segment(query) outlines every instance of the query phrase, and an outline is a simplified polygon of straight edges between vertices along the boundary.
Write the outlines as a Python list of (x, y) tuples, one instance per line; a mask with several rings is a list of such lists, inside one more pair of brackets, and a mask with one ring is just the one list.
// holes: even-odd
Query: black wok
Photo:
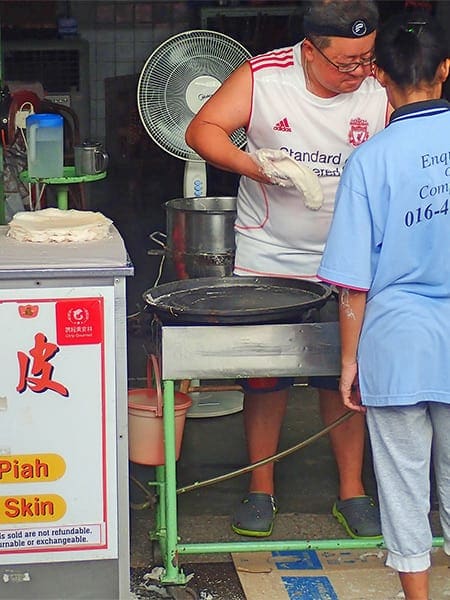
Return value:
[(143, 297), (149, 308), (164, 322), (183, 324), (261, 324), (299, 322), (307, 320), (312, 309), (317, 309), (324, 305), (331, 294), (330, 288), (322, 283), (299, 279), (261, 277), (202, 277), (202, 278), (178, 280), (156, 286), (144, 292)]

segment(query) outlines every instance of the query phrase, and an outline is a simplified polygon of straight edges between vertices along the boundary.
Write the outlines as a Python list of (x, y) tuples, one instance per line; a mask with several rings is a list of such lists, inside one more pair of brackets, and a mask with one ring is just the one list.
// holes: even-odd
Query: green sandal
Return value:
[(344, 500), (337, 500), (334, 504), (332, 510), (333, 515), (352, 538), (358, 538), (375, 539), (382, 538), (380, 517), (378, 508), (373, 498), (369, 496), (360, 496)]
[(251, 492), (242, 500), (233, 518), (233, 521), (231, 526), (234, 532), (240, 535), (255, 537), (266, 537), (271, 535), (275, 516), (277, 511), (277, 506), (275, 498), (271, 495), (259, 492)]

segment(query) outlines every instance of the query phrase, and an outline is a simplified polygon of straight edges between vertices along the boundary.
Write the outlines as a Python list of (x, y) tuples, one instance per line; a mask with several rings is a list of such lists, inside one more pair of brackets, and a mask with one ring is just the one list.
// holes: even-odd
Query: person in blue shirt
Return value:
[(450, 62), (444, 32), (432, 17), (406, 13), (389, 19), (379, 31), (375, 44), (375, 76), (385, 88), (394, 110), (388, 126), (354, 151), (346, 164), (337, 193), (336, 207), (318, 274), (320, 279), (338, 286), (341, 339), (341, 368), (340, 393), (346, 407), (366, 414), (372, 448), (379, 495), (382, 529), (387, 552), (386, 564), (398, 571), (406, 600), (428, 600), (430, 557), (432, 534), (429, 522), (430, 500), (430, 465), (433, 456), (445, 553), (450, 554), (450, 257), (450, 104), (442, 96), (442, 86), (448, 75)]

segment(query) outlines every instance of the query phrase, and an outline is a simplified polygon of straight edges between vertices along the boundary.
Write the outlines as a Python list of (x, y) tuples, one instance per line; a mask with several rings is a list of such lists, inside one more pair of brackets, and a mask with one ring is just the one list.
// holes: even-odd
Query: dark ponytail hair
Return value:
[(448, 57), (447, 45), (445, 32), (436, 20), (429, 14), (407, 12), (399, 15), (395, 15), (386, 21), (377, 34), (375, 45), (375, 56), (376, 64), (385, 71), (395, 84), (402, 88), (415, 87), (421, 82), (432, 83), (435, 77), (438, 66)]

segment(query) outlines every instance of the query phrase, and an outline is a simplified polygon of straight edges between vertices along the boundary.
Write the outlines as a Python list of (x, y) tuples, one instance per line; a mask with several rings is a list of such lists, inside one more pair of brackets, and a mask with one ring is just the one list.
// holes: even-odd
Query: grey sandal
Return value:
[(353, 538), (382, 538), (380, 517), (378, 507), (373, 498), (369, 496), (359, 496), (345, 500), (337, 500), (334, 504), (332, 510), (333, 516), (341, 523), (348, 534)]
[(242, 500), (233, 518), (232, 529), (236, 534), (255, 537), (263, 537), (270, 536), (272, 532), (274, 520), (277, 510), (277, 506), (275, 498), (271, 495), (259, 492), (251, 492)]

